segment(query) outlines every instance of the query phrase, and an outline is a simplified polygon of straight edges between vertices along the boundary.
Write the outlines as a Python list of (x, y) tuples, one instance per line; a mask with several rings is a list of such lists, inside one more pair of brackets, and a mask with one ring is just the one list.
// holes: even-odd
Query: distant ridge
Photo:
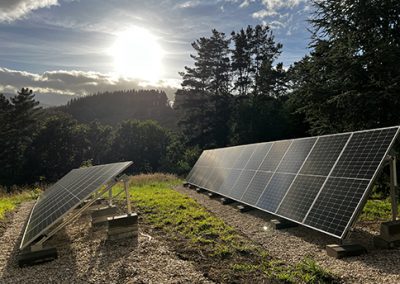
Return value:
[(156, 90), (127, 90), (123, 91), (105, 92), (78, 98), (74, 98), (65, 105), (57, 108), (59, 110), (69, 114), (79, 121), (85, 123), (89, 123), (96, 120), (102, 123), (110, 125), (115, 125), (125, 120), (155, 120), (162, 126), (169, 128), (175, 128), (177, 119), (175, 111), (171, 107), (165, 92)]
[[(39, 94), (35, 93), (35, 99), (39, 102), (41, 107), (46, 108), (64, 105), (68, 103), (71, 99), (76, 98), (76, 97), (71, 95), (53, 94)], [(14, 96), (18, 94), (17, 93), (13, 94), (9, 93), (4, 93), (5, 97), (9, 99)]]

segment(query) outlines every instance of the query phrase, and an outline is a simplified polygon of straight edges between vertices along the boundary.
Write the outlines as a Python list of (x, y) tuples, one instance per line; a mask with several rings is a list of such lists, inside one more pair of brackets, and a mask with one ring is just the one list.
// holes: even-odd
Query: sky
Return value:
[(310, 37), (307, 20), (313, 10), (308, 0), (200, 0), (178, 1), (166, 0), (162, 1), (108, 0), (0, 0), (0, 93), (14, 93), (22, 87), (29, 87), (39, 94), (60, 95), (85, 95), (98, 92), (125, 89), (156, 88), (165, 90), (170, 98), (180, 83), (180, 77), (178, 73), (194, 63), (189, 56), (193, 51), (190, 43), (201, 37), (209, 37), (213, 28), (228, 35), (232, 30), (236, 31), (249, 25), (266, 24), (270, 26), (275, 36), (276, 41), (283, 44), (282, 53), (278, 60), (288, 67), (308, 53), (307, 47)]

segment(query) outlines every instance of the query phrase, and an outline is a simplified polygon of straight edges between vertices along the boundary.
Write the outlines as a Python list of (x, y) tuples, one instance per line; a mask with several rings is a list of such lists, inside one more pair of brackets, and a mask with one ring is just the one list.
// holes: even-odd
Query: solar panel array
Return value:
[(339, 238), (344, 238), (347, 231), (356, 217), (383, 162), (399, 131), (399, 127), (385, 128), (339, 134), (238, 146), (204, 151), (187, 177), (186, 181), (190, 184), (200, 187), (262, 210), (298, 223)]
[(84, 168), (74, 169), (45, 191), (35, 204), (27, 224), (25, 228), (25, 232), (20, 247), (22, 249), (26, 247), (42, 235), (59, 220), (85, 200), (132, 164), (132, 162), (121, 162), (116, 163), (94, 166)]

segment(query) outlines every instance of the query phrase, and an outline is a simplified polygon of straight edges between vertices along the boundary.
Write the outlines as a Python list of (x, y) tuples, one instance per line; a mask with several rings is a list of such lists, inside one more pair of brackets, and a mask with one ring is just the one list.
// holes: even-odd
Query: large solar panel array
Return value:
[(43, 234), (59, 220), (85, 200), (132, 164), (132, 162), (122, 162), (95, 166), (83, 168), (74, 169), (45, 191), (35, 204), (25, 229), (25, 233), (21, 242), (20, 249), (25, 248)]
[(345, 237), (347, 231), (355, 219), (363, 204), (371, 187), (373, 181), (399, 132), (399, 127), (392, 127), (347, 133), (238, 146), (204, 151), (187, 177), (186, 181), (190, 184), (216, 193), (273, 214), (312, 228), (341, 239)]

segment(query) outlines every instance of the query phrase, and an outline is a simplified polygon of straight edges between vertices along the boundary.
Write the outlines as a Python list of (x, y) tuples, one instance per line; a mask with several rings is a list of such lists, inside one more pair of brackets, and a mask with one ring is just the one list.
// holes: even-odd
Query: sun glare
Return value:
[(138, 78), (152, 82), (156, 82), (161, 78), (162, 72), (162, 63), (163, 51), (155, 36), (145, 29), (134, 27), (136, 28), (131, 28), (118, 34), (115, 42), (111, 49), (111, 54), (114, 59), (114, 65), (116, 73), (120, 76), (132, 78)]

